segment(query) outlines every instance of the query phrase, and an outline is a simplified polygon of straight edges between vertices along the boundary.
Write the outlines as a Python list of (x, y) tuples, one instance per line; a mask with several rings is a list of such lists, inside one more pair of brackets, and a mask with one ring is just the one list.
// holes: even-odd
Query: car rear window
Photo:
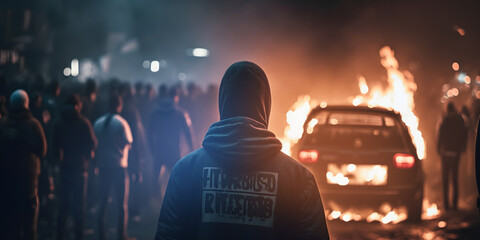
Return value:
[(367, 150), (388, 149), (392, 148), (397, 149), (406, 149), (405, 138), (407, 133), (403, 131), (399, 120), (385, 114), (367, 113), (335, 112), (324, 111), (311, 120), (307, 126), (307, 133), (305, 137), (305, 143), (311, 145), (318, 145), (329, 148), (340, 148), (346, 150)]

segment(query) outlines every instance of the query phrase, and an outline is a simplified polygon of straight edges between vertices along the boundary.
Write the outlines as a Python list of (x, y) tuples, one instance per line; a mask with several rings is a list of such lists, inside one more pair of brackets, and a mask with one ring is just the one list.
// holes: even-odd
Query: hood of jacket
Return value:
[(222, 80), (219, 92), (219, 103), (220, 121), (212, 124), (208, 131), (202, 144), (205, 150), (216, 159), (228, 161), (230, 160), (253, 161), (264, 159), (268, 159), (279, 152), (282, 146), (280, 142), (273, 133), (267, 130), (271, 104), (271, 100), (270, 89), (267, 77), (261, 68), (256, 64), (249, 62), (237, 62), (228, 68)]
[(211, 125), (202, 144), (204, 149), (214, 158), (224, 161), (235, 161), (239, 160), (245, 162), (256, 161), (264, 159), (269, 159), (280, 152), (282, 145), (273, 133), (266, 129), (264, 125), (256, 120), (246, 117), (235, 117), (222, 120)]
[(219, 91), (219, 105), (220, 119), (223, 120), (229, 118), (242, 116), (251, 118), (263, 124), (267, 129), (271, 107), (271, 95), (268, 80), (265, 73), (259, 66), (251, 62), (243, 61), (235, 63), (228, 68), (222, 79)]

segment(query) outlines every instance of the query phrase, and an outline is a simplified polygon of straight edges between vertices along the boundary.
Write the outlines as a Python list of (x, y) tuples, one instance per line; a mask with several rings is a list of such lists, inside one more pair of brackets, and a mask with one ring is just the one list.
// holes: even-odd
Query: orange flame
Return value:
[[(364, 77), (358, 76), (359, 86), (362, 95), (356, 96), (351, 101), (354, 106), (362, 104), (366, 104), (370, 107), (380, 106), (388, 109), (392, 109), (400, 113), (403, 121), (408, 128), (414, 144), (416, 147), (419, 159), (424, 159), (426, 155), (425, 144), (422, 134), (418, 129), (419, 120), (413, 112), (415, 106), (414, 99), (414, 93), (417, 87), (412, 74), (408, 72), (402, 72), (398, 70), (398, 62), (394, 56), (394, 51), (387, 46), (380, 49), (381, 63), (387, 71), (388, 79), (388, 86), (385, 90), (378, 86), (370, 89)], [(303, 133), (303, 126), (308, 114), (313, 107), (317, 105), (308, 95), (302, 95), (298, 99), (294, 104), (291, 110), (287, 112), (287, 120), (288, 126), (285, 128), (284, 137), (280, 139), (283, 145), (282, 152), (291, 155), (291, 148), (301, 137)], [(307, 130), (312, 129), (316, 123), (308, 123)], [(320, 107), (327, 107), (327, 102), (321, 102)]]
[(359, 82), (359, 87), (362, 94), (367, 94), (369, 90), (368, 86), (366, 82), (366, 80), (363, 76), (359, 76), (358, 80)]
[(369, 214), (362, 213), (362, 211), (358, 212), (352, 211), (350, 210), (343, 212), (336, 210), (331, 211), (327, 218), (329, 220), (341, 220), (345, 222), (356, 221), (360, 221), (364, 220), (369, 223), (376, 221), (385, 224), (396, 224), (403, 221), (407, 219), (407, 213), (406, 208), (398, 208), (400, 209), (393, 208), (393, 210), (389, 204), (385, 203), (380, 207), (379, 211), (374, 211)]
[(424, 211), (422, 214), (422, 219), (429, 220), (437, 218), (440, 214), (440, 211), (435, 203), (429, 203), (429, 201), (428, 200), (424, 200), (423, 203), (423, 207)]
[[(280, 139), (282, 143), (282, 152), (288, 155), (291, 155), (291, 149), (292, 145), (296, 143), (302, 137), (303, 131), (303, 125), (307, 118), (308, 114), (311, 110), (316, 105), (314, 101), (310, 101), (310, 96), (305, 95), (303, 96), (299, 96), (297, 102), (292, 106), (292, 110), (288, 111), (286, 115), (288, 125), (285, 129), (284, 133), (284, 137)], [(313, 128), (316, 123), (312, 125), (308, 125), (313, 129)]]
[[(399, 63), (394, 56), (394, 52), (390, 47), (386, 46), (380, 50), (381, 62), (382, 66), (386, 69), (388, 77), (388, 85), (385, 89), (380, 86), (368, 87), (366, 79), (362, 76), (358, 76), (358, 84), (361, 94), (349, 99), (354, 106), (365, 104), (370, 107), (377, 106), (395, 110), (400, 113), (402, 120), (408, 128), (414, 144), (417, 150), (417, 155), (420, 160), (426, 158), (425, 143), (422, 134), (418, 129), (419, 122), (418, 117), (412, 112), (415, 107), (414, 98), (414, 94), (417, 88), (413, 75), (407, 71), (403, 72), (398, 70)], [(298, 100), (293, 105), (290, 111), (286, 114), (288, 126), (285, 128), (284, 137), (280, 139), (283, 145), (282, 152), (291, 155), (291, 148), (301, 137), (303, 133), (303, 125), (311, 109), (317, 105), (308, 95), (298, 96)], [(388, 204), (384, 204), (379, 211), (368, 211), (367, 214), (357, 214), (352, 211), (341, 212), (340, 210), (332, 210), (328, 216), (329, 221), (337, 219), (347, 222), (365, 220), (369, 222), (377, 221), (383, 224), (396, 223), (403, 221), (407, 218), (407, 212), (405, 208), (393, 209)], [(331, 183), (335, 183), (339, 185), (346, 185), (350, 183), (350, 179), (340, 172), (332, 172), (328, 171), (326, 177)], [(440, 213), (435, 203), (430, 204), (425, 199), (423, 208), (425, 212), (422, 215), (422, 219), (432, 219), (437, 217)], [(364, 176), (365, 180), (376, 181), (382, 182), (386, 176), (382, 169), (376, 169), (373, 172)], [(319, 122), (312, 121), (307, 124), (307, 132), (313, 131), (314, 126)], [(355, 171), (356, 166), (352, 164), (345, 170), (349, 172)], [(326, 108), (327, 102), (322, 102), (319, 107)], [(480, 82), (480, 76), (477, 76), (475, 81)], [(480, 90), (476, 94), (480, 99)]]
[(352, 104), (356, 106), (365, 103), (370, 107), (380, 106), (388, 109), (392, 109), (400, 113), (402, 117), (402, 120), (408, 128), (414, 144), (416, 147), (419, 159), (424, 159), (426, 155), (425, 148), (425, 142), (420, 131), (418, 130), (419, 118), (412, 112), (415, 106), (414, 99), (414, 94), (417, 88), (417, 87), (412, 74), (407, 71), (403, 72), (398, 70), (399, 63), (394, 56), (394, 52), (390, 47), (386, 46), (380, 50), (381, 62), (382, 66), (387, 70), (388, 80), (388, 85), (386, 89), (382, 89), (381, 87), (376, 87), (371, 90), (369, 96), (364, 96), (368, 91), (368, 86), (366, 89), (366, 80), (360, 76), (359, 81), (360, 90), (363, 96), (357, 96), (352, 100)]

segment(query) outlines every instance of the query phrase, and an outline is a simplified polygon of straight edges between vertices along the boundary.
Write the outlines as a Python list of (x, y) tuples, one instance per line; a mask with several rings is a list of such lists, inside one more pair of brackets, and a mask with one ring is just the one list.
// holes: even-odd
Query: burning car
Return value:
[[(292, 148), (292, 156), (312, 171), (315, 177), (329, 217), (334, 219), (343, 217), (344, 221), (364, 219), (370, 221), (377, 220), (384, 223), (394, 221), (400, 221), (406, 218), (415, 222), (421, 220), (423, 195), (423, 187), (424, 175), (420, 159), (407, 127), (398, 112), (378, 107), (354, 106), (323, 106), (314, 108), (310, 111), (304, 124), (302, 136)], [(385, 209), (385, 203), (389, 204), (383, 215), (375, 211), (370, 211), (362, 217), (360, 213), (344, 214), (347, 209)], [(393, 209), (407, 209), (401, 218)]]

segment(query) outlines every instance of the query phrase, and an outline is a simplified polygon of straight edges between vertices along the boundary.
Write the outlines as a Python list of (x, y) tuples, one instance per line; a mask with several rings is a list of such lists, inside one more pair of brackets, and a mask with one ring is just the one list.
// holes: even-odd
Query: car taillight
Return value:
[(314, 163), (318, 161), (319, 154), (318, 151), (314, 150), (301, 150), (299, 153), (299, 161), (303, 163)]
[(396, 167), (399, 168), (409, 168), (413, 167), (415, 162), (415, 158), (413, 155), (407, 154), (398, 153), (394, 155), (394, 162)]

